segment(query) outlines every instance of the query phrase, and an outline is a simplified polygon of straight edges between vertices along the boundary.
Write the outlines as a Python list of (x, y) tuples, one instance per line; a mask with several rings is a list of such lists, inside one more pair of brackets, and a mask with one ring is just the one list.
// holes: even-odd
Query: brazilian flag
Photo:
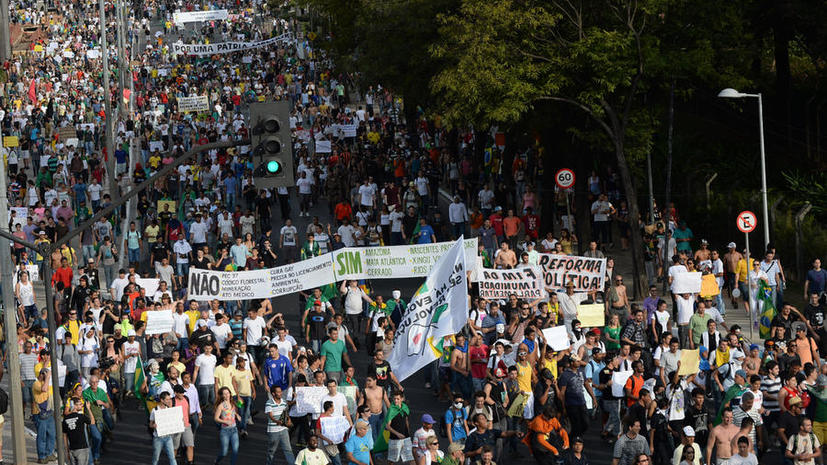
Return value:
[(767, 339), (770, 337), (771, 329), (771, 323), (777, 313), (773, 300), (772, 290), (765, 280), (760, 280), (758, 286), (757, 301), (763, 303), (763, 308), (759, 318), (759, 334), (761, 339)]
[(417, 243), (419, 234), (421, 229), (420, 225), (420, 221), (421, 215), (417, 220), (416, 225), (413, 231), (412, 231), (410, 239), (409, 244), (415, 244)]
[(373, 447), (372, 452), (376, 453), (385, 452), (388, 450), (388, 445), (390, 438), (390, 433), (387, 429), (387, 425), (398, 415), (402, 413), (406, 415), (410, 415), (410, 410), (407, 404), (402, 403), (401, 406), (391, 405), (386, 414), (382, 427)]
[(141, 388), (146, 380), (144, 369), (144, 365), (139, 354), (137, 362), (134, 380), (134, 384), (132, 387), (133, 393), (139, 402), (139, 406), (146, 408), (148, 413), (149, 411), (147, 404), (147, 399), (143, 396), (145, 395), (141, 392)]

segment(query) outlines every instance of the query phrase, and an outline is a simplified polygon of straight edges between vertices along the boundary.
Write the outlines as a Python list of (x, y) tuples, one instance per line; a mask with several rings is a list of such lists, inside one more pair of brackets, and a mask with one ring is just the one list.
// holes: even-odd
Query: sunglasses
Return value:
[(527, 352), (521, 351), (522, 352), (518, 352), (518, 355), (522, 356), (526, 356), (527, 354)]

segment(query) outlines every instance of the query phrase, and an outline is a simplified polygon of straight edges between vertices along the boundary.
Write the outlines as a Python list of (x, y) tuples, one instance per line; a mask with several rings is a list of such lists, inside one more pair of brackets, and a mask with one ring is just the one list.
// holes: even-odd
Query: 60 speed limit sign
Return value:
[(757, 217), (753, 212), (749, 211), (742, 211), (738, 216), (736, 222), (738, 228), (741, 232), (745, 233), (749, 233), (755, 230), (757, 223)]
[(574, 185), (575, 181), (575, 174), (571, 169), (563, 168), (558, 171), (555, 175), (555, 181), (558, 187), (563, 190), (568, 189)]

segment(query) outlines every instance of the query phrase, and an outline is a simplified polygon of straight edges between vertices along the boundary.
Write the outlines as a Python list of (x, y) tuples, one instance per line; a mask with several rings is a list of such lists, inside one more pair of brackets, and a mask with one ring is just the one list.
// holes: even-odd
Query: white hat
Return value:
[(727, 247), (730, 248), (735, 248), (737, 247), (735, 243), (733, 242), (729, 242), (731, 243), (728, 243)]
[(686, 426), (683, 428), (683, 432), (686, 437), (695, 437), (696, 434), (695, 433), (694, 429), (690, 426)]
[(130, 329), (127, 334), (128, 337), (135, 336), (137, 335), (135, 330), (134, 329)]

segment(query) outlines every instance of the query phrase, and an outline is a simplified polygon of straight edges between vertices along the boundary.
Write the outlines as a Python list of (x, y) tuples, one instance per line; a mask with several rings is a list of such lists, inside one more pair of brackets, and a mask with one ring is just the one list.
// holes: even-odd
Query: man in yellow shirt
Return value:
[(222, 360), (222, 364), (216, 367), (214, 371), (215, 382), (214, 387), (216, 398), (218, 398), (218, 392), (223, 387), (227, 387), (230, 391), (232, 396), (236, 396), (236, 391), (234, 386), (233, 379), (235, 372), (235, 368), (232, 364), (233, 357), (233, 353), (229, 351), (224, 353)]
[(37, 439), (36, 444), (38, 459), (38, 463), (44, 463), (56, 459), (55, 450), (55, 439), (56, 435), (55, 424), (52, 417), (54, 406), (53, 392), (50, 380), (50, 370), (44, 367), (39, 373), (37, 378), (32, 387), (33, 399), (34, 399), (32, 411), (34, 420), (37, 427)]
[(189, 317), (189, 324), (188, 322), (189, 330), (190, 335), (196, 328), (195, 326), (197, 321), (200, 317), (200, 312), (198, 302), (191, 300), (189, 309), (185, 312)]
[[(742, 257), (738, 262), (735, 270), (737, 285), (741, 295), (741, 297), (744, 301), (748, 301), (748, 295), (749, 288), (748, 283), (747, 268), (746, 259)], [(750, 270), (754, 266), (755, 260), (752, 258), (750, 258)]]

